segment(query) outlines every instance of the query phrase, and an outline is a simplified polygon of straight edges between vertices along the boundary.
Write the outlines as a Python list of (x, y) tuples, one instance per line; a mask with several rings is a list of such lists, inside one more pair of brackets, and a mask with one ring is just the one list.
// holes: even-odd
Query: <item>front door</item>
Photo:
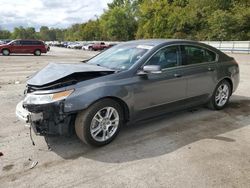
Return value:
[(162, 112), (167, 111), (171, 111), (171, 109), (164, 109), (166, 105), (172, 103), (185, 99), (186, 95), (187, 80), (183, 79), (179, 65), (179, 46), (171, 46), (162, 49), (158, 51), (155, 55), (153, 55), (145, 65), (161, 65), (161, 73), (151, 73), (144, 75), (137, 75), (138, 81), (134, 90), (134, 104), (135, 104), (134, 108), (135, 112), (138, 112), (138, 116), (143, 115), (141, 116), (155, 115), (154, 113)]
[(11, 43), (11, 53), (22, 53), (23, 51), (23, 47), (20, 41), (21, 40), (16, 40), (18, 41), (13, 41), (15, 42)]

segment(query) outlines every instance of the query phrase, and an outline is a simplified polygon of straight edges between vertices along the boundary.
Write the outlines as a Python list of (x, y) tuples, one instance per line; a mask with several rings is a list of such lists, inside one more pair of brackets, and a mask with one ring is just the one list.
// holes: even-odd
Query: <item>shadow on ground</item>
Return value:
[(245, 126), (250, 125), (250, 98), (238, 96), (233, 96), (227, 108), (221, 111), (212, 111), (205, 108), (200, 108), (190, 111), (185, 111), (167, 115), (132, 125), (124, 127), (117, 138), (109, 145), (99, 148), (94, 148), (88, 147), (79, 141), (76, 136), (70, 138), (60, 137), (55, 137), (49, 138), (49, 143), (52, 149), (52, 152), (54, 152), (65, 159), (73, 159), (83, 157), (99, 161), (111, 163), (119, 163), (154, 157), (169, 153), (183, 147), (191, 148), (186, 145), (204, 139), (214, 139), (225, 142), (234, 142), (235, 140), (220, 135)]

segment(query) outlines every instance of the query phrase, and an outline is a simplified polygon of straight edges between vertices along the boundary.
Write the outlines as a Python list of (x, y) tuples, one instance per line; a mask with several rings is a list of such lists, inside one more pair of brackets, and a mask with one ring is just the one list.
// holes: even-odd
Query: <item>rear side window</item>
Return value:
[(20, 44), (25, 45), (40, 45), (43, 43), (39, 41), (32, 41), (24, 40), (20, 42), (22, 43)]
[(184, 65), (197, 64), (207, 62), (212, 62), (216, 60), (216, 55), (215, 53), (200, 47), (193, 46), (189, 46), (188, 45), (184, 46), (181, 46), (181, 55), (182, 65)]
[(42, 45), (42, 42), (40, 41), (32, 41), (32, 44), (35, 45)]
[(29, 41), (21, 41), (21, 44), (24, 45), (31, 45), (31, 42)]
[(170, 46), (172, 47), (167, 47), (159, 51), (153, 56), (151, 58), (148, 62), (147, 65), (160, 65), (161, 67), (161, 69), (169, 68), (173, 67), (178, 66), (178, 47), (176, 46)]

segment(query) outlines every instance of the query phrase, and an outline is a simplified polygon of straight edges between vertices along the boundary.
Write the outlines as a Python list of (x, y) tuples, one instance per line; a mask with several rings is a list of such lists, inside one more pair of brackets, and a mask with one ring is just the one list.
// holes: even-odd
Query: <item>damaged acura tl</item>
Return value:
[(115, 46), (82, 63), (74, 64), (50, 64), (30, 78), (27, 82), (24, 99), (16, 106), (16, 116), (30, 124), (36, 135), (68, 135), (75, 132), (82, 141), (90, 145), (99, 146), (110, 143), (118, 134), (123, 124), (140, 120), (162, 114), (204, 104), (215, 110), (223, 109), (227, 104), (231, 95), (237, 88), (239, 81), (239, 66), (233, 58), (208, 45), (192, 41), (154, 39), (156, 40), (142, 40), (126, 42)]

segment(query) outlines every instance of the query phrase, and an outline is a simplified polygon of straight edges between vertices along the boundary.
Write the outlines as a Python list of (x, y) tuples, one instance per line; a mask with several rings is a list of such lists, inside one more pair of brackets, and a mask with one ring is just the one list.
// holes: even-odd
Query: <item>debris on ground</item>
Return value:
[(33, 169), (38, 163), (38, 161), (34, 161), (34, 163), (33, 161), (30, 167), (30, 169)]
[(4, 155), (2, 154), (4, 153), (0, 152), (0, 157)]
[(15, 123), (19, 122), (19, 120), (14, 120), (13, 123)]

